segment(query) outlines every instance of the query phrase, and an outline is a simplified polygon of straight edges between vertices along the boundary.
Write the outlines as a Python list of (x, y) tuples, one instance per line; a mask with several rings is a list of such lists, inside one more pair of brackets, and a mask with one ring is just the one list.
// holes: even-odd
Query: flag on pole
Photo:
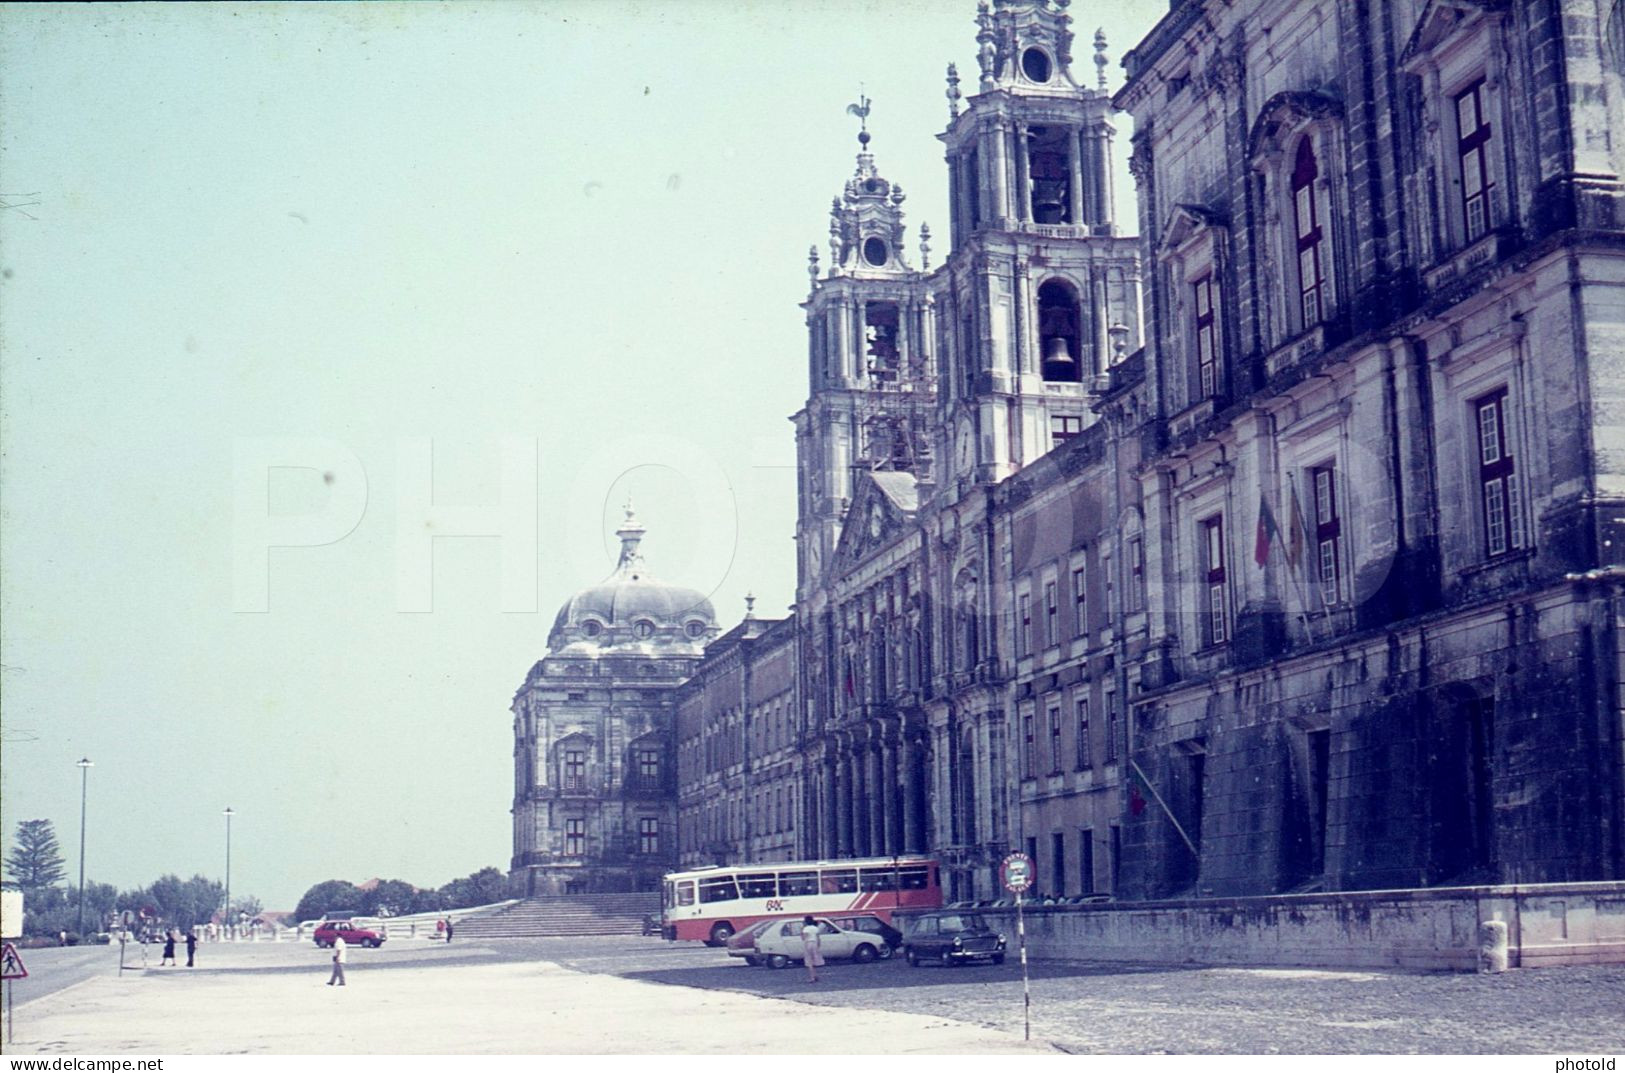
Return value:
[(1255, 563), (1261, 567), (1265, 565), (1273, 542), (1279, 535), (1279, 528), (1265, 497), (1261, 493), (1256, 533), (1254, 555)]
[(1304, 545), (1304, 523), (1295, 483), (1290, 488), (1290, 511), (1287, 556), (1289, 566), (1296, 567), (1302, 556)]

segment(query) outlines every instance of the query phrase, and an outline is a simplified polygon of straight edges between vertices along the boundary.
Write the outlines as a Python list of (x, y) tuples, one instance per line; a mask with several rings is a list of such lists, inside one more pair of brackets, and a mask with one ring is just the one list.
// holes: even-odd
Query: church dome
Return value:
[(625, 520), (617, 531), (622, 545), (619, 561), (613, 574), (603, 582), (578, 592), (560, 607), (548, 639), (549, 650), (557, 651), (572, 645), (603, 647), (622, 645), (669, 646), (676, 644), (700, 647), (717, 633), (716, 613), (708, 599), (698, 591), (660, 581), (651, 574), (638, 548), (646, 530), (636, 519), (628, 503)]

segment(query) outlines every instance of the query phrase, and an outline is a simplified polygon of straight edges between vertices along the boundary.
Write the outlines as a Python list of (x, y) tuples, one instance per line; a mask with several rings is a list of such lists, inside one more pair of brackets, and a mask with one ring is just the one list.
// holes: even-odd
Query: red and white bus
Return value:
[(893, 909), (930, 909), (943, 905), (936, 860), (917, 857), (888, 857), (814, 862), (791, 862), (717, 867), (665, 874), (663, 885), (663, 921), (666, 938), (704, 941), (718, 946), (737, 931), (768, 918), (862, 912), (877, 915), (889, 923)]

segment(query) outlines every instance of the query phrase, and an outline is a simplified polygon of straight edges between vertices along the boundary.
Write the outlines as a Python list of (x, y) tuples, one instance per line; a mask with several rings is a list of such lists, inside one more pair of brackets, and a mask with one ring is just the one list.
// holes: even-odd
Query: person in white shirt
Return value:
[(347, 959), (347, 943), (341, 934), (336, 936), (333, 944), (332, 973), (327, 983), (330, 987), (336, 982), (338, 986), (345, 986), (344, 966)]
[(818, 981), (817, 968), (825, 963), (820, 951), (820, 926), (810, 914), (804, 918), (801, 934), (804, 952), (804, 964), (808, 973), (809, 983)]

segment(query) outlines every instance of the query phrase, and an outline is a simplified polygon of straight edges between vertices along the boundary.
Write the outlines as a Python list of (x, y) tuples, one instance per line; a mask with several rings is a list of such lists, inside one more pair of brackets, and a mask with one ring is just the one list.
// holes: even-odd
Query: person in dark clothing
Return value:
[(188, 931), (185, 938), (185, 944), (188, 957), (187, 967), (194, 967), (194, 958), (198, 940), (196, 930), (193, 929)]
[(165, 933), (163, 950), (160, 962), (160, 967), (167, 961), (171, 965), (177, 965), (175, 952), (176, 938), (175, 930), (171, 929)]
[(453, 932), (453, 923), (452, 919), (448, 917), (446, 919), (445, 934), (447, 944), (451, 943)]

